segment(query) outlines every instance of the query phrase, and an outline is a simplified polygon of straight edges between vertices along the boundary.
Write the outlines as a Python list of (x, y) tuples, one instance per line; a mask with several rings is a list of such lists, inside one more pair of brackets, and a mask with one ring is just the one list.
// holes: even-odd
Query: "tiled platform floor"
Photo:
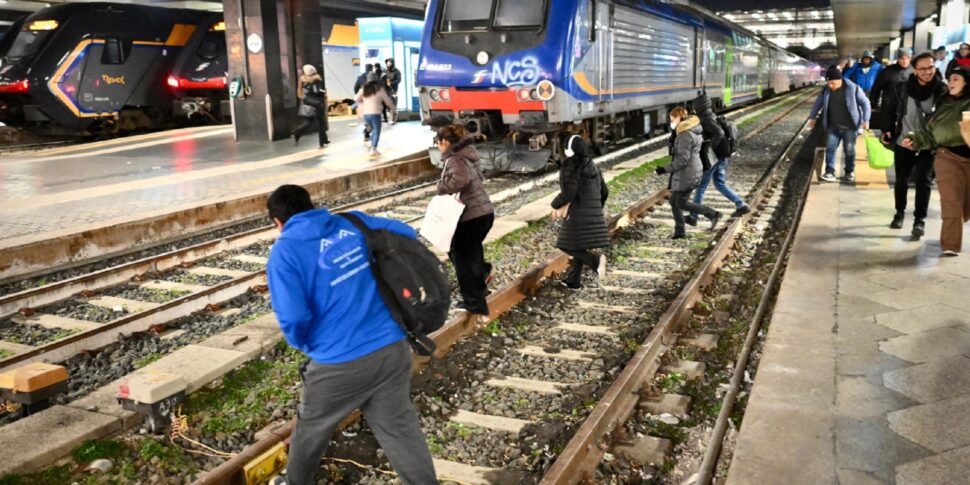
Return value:
[(904, 230), (888, 229), (893, 212), (892, 177), (870, 171), (863, 164), (857, 177), (869, 185), (822, 184), (813, 186), (776, 307), (727, 482), (731, 484), (877, 484), (922, 485), (970, 483), (970, 246), (957, 258), (940, 258), (939, 197), (934, 188), (925, 238), (917, 242), (911, 238), (913, 191)]
[(426, 149), (431, 144), (432, 132), (417, 121), (384, 126), (380, 146), (383, 156), (376, 159), (369, 158), (356, 119), (331, 120), (330, 147), (318, 150), (315, 132), (304, 138), (298, 147), (292, 141), (235, 143), (229, 126), (205, 127), (170, 131), (50, 150), (33, 155), (5, 156), (0, 160), (0, 240), (103, 223), (109, 224), (112, 220), (210, 202), (256, 190), (268, 191), (282, 183), (301, 183), (339, 175), (410, 155)]

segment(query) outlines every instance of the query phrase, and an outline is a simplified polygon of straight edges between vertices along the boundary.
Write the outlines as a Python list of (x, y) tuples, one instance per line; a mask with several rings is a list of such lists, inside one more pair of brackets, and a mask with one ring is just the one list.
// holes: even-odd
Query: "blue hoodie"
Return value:
[[(352, 361), (404, 339), (406, 335), (385, 306), (370, 268), (363, 236), (346, 218), (332, 215), (324, 208), (297, 214), (287, 221), (279, 238), (272, 248), (267, 269), (272, 305), (284, 336), (290, 345), (302, 351), (319, 364), (336, 364)], [(411, 227), (401, 222), (354, 212), (372, 229), (385, 229), (413, 238), (417, 235)]]

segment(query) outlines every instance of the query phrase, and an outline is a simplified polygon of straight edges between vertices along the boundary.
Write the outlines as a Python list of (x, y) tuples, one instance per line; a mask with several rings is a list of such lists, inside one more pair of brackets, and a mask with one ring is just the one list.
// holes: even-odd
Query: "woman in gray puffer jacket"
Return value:
[(437, 145), (442, 154), (445, 169), (437, 186), (437, 194), (458, 194), (465, 207), (452, 240), (449, 257), (454, 265), (463, 303), (458, 306), (474, 314), (485, 315), (489, 313), (486, 300), (487, 292), (487, 283), (491, 275), (491, 265), (485, 261), (483, 243), (494, 222), (493, 206), (484, 188), (484, 176), (479, 164), (480, 156), (463, 126), (454, 124), (445, 126), (438, 130), (436, 138)]
[(600, 278), (605, 277), (606, 265), (605, 255), (595, 256), (589, 249), (608, 247), (610, 243), (608, 230), (604, 215), (604, 205), (609, 194), (609, 190), (598, 168), (592, 161), (588, 147), (579, 135), (571, 135), (564, 145), (567, 157), (562, 163), (559, 176), (560, 193), (552, 200), (553, 219), (563, 219), (556, 246), (572, 257), (571, 263), (562, 282), (566, 286), (573, 289), (581, 288), (582, 270), (584, 266), (598, 273)]
[(698, 116), (689, 116), (685, 108), (677, 107), (670, 111), (671, 126), (675, 133), (670, 136), (677, 136), (673, 143), (672, 161), (667, 167), (662, 166), (655, 169), (658, 174), (671, 173), (669, 185), (671, 193), (670, 201), (675, 224), (673, 239), (686, 238), (684, 211), (703, 214), (711, 221), (711, 229), (715, 227), (721, 215), (716, 210), (690, 202), (690, 194), (699, 183), (703, 174), (703, 167), (700, 157), (700, 152), (703, 142), (703, 131)]

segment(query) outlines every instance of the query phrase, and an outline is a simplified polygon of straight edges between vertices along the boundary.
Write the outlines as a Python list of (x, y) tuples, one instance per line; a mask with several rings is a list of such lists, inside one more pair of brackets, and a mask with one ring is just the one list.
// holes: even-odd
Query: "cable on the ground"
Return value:
[[(185, 432), (189, 430), (188, 417), (183, 414), (180, 406), (171, 416), (172, 424), (171, 432), (169, 437), (172, 444), (181, 448), (185, 451), (190, 453), (220, 458), (230, 458), (236, 456), (238, 453), (231, 453), (217, 450), (191, 438), (185, 435)], [(179, 445), (175, 440), (181, 439), (191, 444), (208, 450), (210, 452), (195, 450)]]

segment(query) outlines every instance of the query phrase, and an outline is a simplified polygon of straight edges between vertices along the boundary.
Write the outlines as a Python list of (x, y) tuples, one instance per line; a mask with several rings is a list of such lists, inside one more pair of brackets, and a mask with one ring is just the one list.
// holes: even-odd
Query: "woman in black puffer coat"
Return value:
[(583, 265), (597, 272), (600, 278), (605, 277), (606, 265), (605, 255), (595, 256), (589, 249), (608, 247), (610, 243), (608, 231), (604, 215), (604, 207), (609, 193), (608, 188), (598, 168), (592, 161), (589, 148), (580, 136), (574, 135), (567, 139), (565, 152), (568, 158), (562, 162), (560, 173), (560, 192), (552, 202), (553, 212), (552, 219), (564, 219), (556, 245), (573, 258), (562, 284), (570, 288), (577, 289), (581, 287), (581, 280)]

